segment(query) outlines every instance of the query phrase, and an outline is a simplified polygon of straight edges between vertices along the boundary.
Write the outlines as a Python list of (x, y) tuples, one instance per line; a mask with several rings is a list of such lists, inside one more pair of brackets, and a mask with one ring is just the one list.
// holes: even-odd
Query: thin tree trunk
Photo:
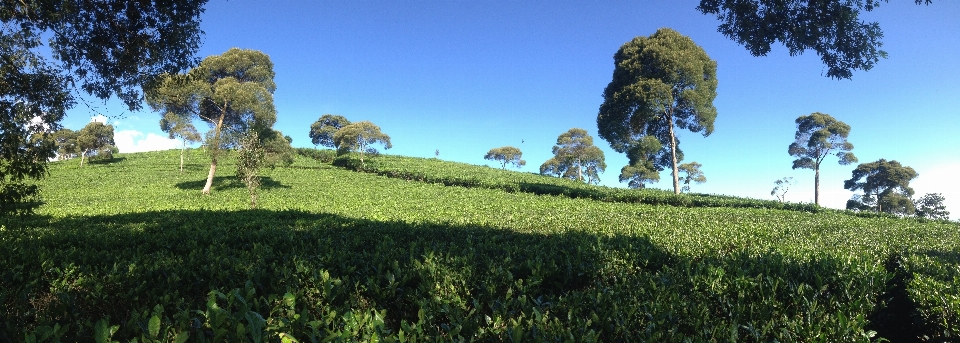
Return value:
[(180, 161), (180, 173), (184, 172), (183, 171), (184, 161), (185, 143), (181, 150)]
[(80, 167), (82, 168), (83, 166), (85, 155), (87, 151), (88, 150), (83, 150), (81, 154), (81, 156)]
[(819, 167), (818, 165), (816, 169), (815, 167), (815, 204), (819, 206)]
[(578, 177), (578, 181), (583, 182), (582, 171), (582, 162), (580, 158), (578, 156), (578, 163), (577, 168), (578, 174), (577, 179)]
[(667, 114), (668, 119), (669, 131), (671, 140), (670, 144), (671, 148), (672, 165), (673, 175), (673, 185), (675, 194), (680, 194), (678, 170), (676, 148), (675, 136), (674, 129), (674, 121), (671, 113)]
[(221, 118), (219, 118), (213, 142), (211, 142), (217, 146), (213, 147), (210, 147), (212, 156), (211, 165), (207, 180), (205, 186), (202, 191), (202, 194), (210, 194), (215, 173), (217, 165), (217, 159), (220, 152), (220, 142), (219, 142), (223, 121), (226, 114), (227, 108), (225, 104), (222, 110)]

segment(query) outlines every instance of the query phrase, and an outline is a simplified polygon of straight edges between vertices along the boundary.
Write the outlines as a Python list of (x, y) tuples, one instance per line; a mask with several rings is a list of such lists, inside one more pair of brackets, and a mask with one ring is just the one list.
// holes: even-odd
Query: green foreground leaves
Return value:
[[(345, 170), (301, 158), (290, 168), (276, 168), (265, 174), (257, 210), (248, 210), (244, 185), (232, 178), (216, 181), (217, 193), (201, 197), (205, 167), (189, 163), (181, 175), (178, 170), (178, 151), (119, 156), (117, 162), (80, 168), (55, 162), (45, 188), (47, 203), (36, 218), (5, 223), (0, 237), (0, 302), (6, 310), (0, 338), (18, 341), (46, 333), (67, 342), (107, 331), (110, 340), (167, 341), (560, 341), (871, 341), (870, 336), (887, 334), (870, 319), (883, 312), (891, 272), (884, 265), (891, 252), (903, 253), (904, 267), (915, 275), (907, 287), (925, 323), (946, 323), (927, 333), (956, 334), (956, 306), (942, 310), (939, 299), (955, 299), (957, 291), (942, 285), (956, 276), (958, 231), (955, 224), (762, 209), (726, 208), (690, 208), (609, 202), (410, 181)], [(367, 162), (368, 167), (391, 156), (380, 156)], [(140, 181), (112, 184), (117, 179)]]

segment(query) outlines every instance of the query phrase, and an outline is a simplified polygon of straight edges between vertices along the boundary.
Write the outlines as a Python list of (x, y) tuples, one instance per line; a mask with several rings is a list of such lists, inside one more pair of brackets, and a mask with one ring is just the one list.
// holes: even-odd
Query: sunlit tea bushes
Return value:
[[(52, 174), (43, 185), (46, 203), (32, 219), (5, 218), (0, 233), (0, 317), (0, 341), (88, 340), (99, 333), (120, 341), (372, 341), (780, 341), (871, 341), (897, 334), (877, 325), (900, 314), (890, 312), (894, 275), (913, 275), (901, 284), (921, 325), (910, 329), (932, 337), (957, 337), (957, 224), (758, 208), (682, 207), (606, 201), (478, 187), (470, 188), (359, 173), (300, 157), (291, 167), (266, 170), (258, 210), (247, 210), (245, 189), (231, 174), (218, 174), (212, 196), (199, 195), (206, 175), (200, 151), (191, 151), (192, 164), (180, 175), (178, 151), (121, 155), (112, 161), (78, 169), (69, 161), (54, 163)], [(888, 263), (894, 255), (901, 257), (896, 267)], [(367, 166), (389, 156), (368, 159)]]

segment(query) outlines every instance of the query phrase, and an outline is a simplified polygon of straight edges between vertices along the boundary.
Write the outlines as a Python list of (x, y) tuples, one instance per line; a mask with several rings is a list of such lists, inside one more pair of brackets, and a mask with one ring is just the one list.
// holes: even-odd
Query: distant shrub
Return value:
[(331, 149), (322, 149), (300, 148), (296, 148), (296, 152), (298, 155), (313, 159), (319, 161), (323, 163), (332, 163), (337, 155), (336, 151)]

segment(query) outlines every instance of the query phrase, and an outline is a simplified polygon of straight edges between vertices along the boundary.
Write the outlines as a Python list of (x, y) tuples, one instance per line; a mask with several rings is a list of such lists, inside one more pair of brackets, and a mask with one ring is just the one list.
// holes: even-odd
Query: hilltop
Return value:
[(580, 185), (567, 180), (436, 160), (383, 155), (368, 159), (362, 167), (350, 155), (327, 163), (299, 156), (292, 166), (265, 170), (258, 209), (249, 210), (246, 189), (235, 179), (230, 159), (221, 164), (211, 196), (200, 195), (208, 165), (201, 151), (192, 150), (184, 173), (178, 172), (179, 151), (127, 154), (79, 168), (72, 160), (51, 163), (51, 175), (42, 182), (45, 204), (32, 219), (5, 218), (0, 237), (0, 299), (5, 311), (0, 341), (17, 341), (51, 332), (67, 341), (113, 330), (113, 339), (265, 340), (398, 341), (729, 341), (873, 341), (881, 337), (902, 342), (920, 335), (947, 340), (960, 332), (960, 230), (956, 223), (855, 215), (803, 205), (708, 195), (676, 195), (654, 190), (629, 190)]

